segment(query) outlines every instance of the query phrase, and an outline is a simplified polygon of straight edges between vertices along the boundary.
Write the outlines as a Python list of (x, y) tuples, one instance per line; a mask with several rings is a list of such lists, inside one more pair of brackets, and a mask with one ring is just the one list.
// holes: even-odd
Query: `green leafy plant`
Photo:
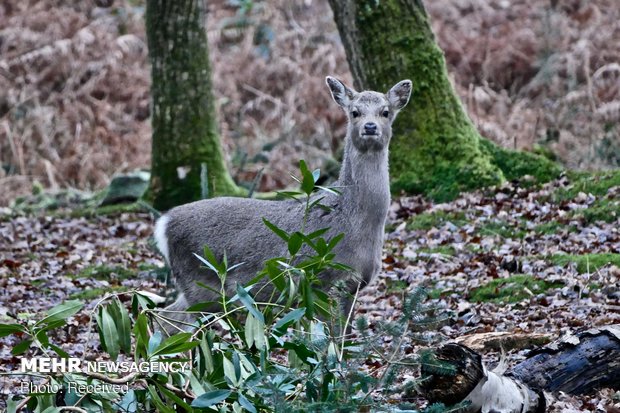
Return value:
[[(199, 321), (191, 331), (181, 331), (167, 337), (161, 329), (172, 321), (155, 304), (148, 293), (135, 291), (108, 295), (97, 303), (90, 314), (96, 325), (103, 356), (121, 362), (181, 363), (185, 368), (176, 371), (90, 372), (53, 373), (44, 375), (43, 380), (60, 385), (65, 391), (62, 403), (84, 412), (201, 411), (238, 412), (343, 412), (376, 409), (383, 411), (414, 411), (415, 406), (400, 401), (395, 395), (416, 390), (416, 381), (399, 382), (402, 371), (415, 369), (421, 364), (429, 365), (442, 375), (450, 375), (453, 369), (423, 353), (419, 355), (403, 349), (407, 340), (429, 342), (428, 330), (445, 319), (445, 315), (424, 304), (426, 293), (421, 288), (403, 297), (401, 314), (394, 321), (383, 321), (372, 328), (364, 317), (355, 320), (357, 335), (347, 334), (352, 314), (340, 314), (336, 298), (343, 293), (336, 285), (328, 294), (321, 284), (321, 274), (327, 270), (352, 271), (349, 267), (337, 262), (334, 249), (346, 234), (325, 238), (329, 227), (309, 233), (305, 231), (307, 216), (313, 208), (329, 208), (322, 204), (321, 192), (337, 193), (337, 189), (317, 186), (319, 170), (311, 171), (300, 161), (300, 190), (284, 192), (282, 196), (294, 199), (304, 205), (305, 214), (298, 231), (288, 232), (267, 220), (263, 222), (287, 244), (288, 255), (267, 260), (263, 270), (247, 285), (236, 285), (233, 297), (227, 296), (227, 274), (242, 263), (229, 263), (225, 255), (220, 261), (206, 245), (203, 255), (195, 257), (219, 276), (221, 286), (217, 294), (221, 311), (214, 313), (202, 313), (205, 302), (187, 310), (199, 314)], [(61, 327), (82, 308), (82, 303), (71, 301), (51, 309), (45, 318), (31, 325), (13, 324), (0, 325), (0, 335), (19, 334), (26, 338), (13, 348), (14, 354), (22, 354), (35, 344), (34, 355), (47, 354), (51, 348), (63, 359), (69, 355), (48, 341), (46, 331)], [(10, 400), (10, 412), (25, 404), (34, 411), (50, 413), (56, 409), (58, 397), (33, 393), (22, 400)], [(82, 393), (71, 390), (71, 382), (91, 384), (124, 384), (124, 390)], [(257, 300), (266, 284), (276, 286), (268, 300)], [(428, 411), (450, 411), (439, 405), (432, 405)], [(131, 297), (131, 309), (127, 307), (122, 298)]]

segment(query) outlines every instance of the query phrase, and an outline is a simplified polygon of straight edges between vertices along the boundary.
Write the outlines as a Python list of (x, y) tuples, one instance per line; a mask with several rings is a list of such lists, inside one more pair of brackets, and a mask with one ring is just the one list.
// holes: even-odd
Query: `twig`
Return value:
[(355, 294), (353, 297), (353, 300), (349, 310), (349, 312), (344, 326), (345, 334), (343, 334), (341, 345), (341, 349), (339, 357), (339, 362), (342, 362), (346, 337), (347, 337), (346, 330), (351, 320), (353, 313), (354, 308), (357, 300), (360, 289), (360, 284), (362, 284), (358, 282)]
[(18, 412), (25, 407), (28, 402), (30, 401), (31, 397), (32, 396), (28, 396), (22, 400), (16, 407), (16, 412)]
[(116, 378), (112, 378), (100, 373), (91, 372), (84, 373), (89, 377), (102, 381), (112, 384), (126, 384), (138, 377), (141, 374), (138, 372), (134, 372), (122, 377)]

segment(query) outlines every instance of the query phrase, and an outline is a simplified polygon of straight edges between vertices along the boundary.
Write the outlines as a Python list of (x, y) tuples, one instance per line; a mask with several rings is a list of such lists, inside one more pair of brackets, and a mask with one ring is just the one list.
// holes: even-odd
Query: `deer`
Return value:
[[(344, 154), (339, 176), (334, 186), (339, 189), (340, 194), (326, 194), (321, 203), (329, 209), (311, 209), (306, 217), (306, 233), (328, 227), (327, 237), (345, 233), (344, 237), (334, 249), (337, 261), (350, 267), (352, 271), (330, 270), (322, 274), (323, 285), (331, 286), (339, 282), (344, 284), (349, 293), (339, 297), (342, 314), (350, 314), (354, 293), (372, 281), (381, 269), (384, 228), (390, 203), (390, 192), (388, 162), (388, 148), (392, 135), (392, 124), (400, 110), (407, 106), (413, 85), (410, 80), (401, 80), (385, 93), (367, 91), (357, 92), (335, 77), (327, 76), (326, 83), (336, 104), (344, 110), (347, 118), (347, 131), (344, 143)], [(229, 263), (242, 263), (227, 274), (225, 289), (227, 294), (234, 295), (236, 284), (244, 285), (252, 280), (263, 267), (267, 259), (288, 254), (286, 243), (264, 224), (263, 217), (289, 233), (298, 230), (304, 214), (304, 206), (294, 200), (262, 200), (250, 198), (222, 197), (193, 202), (173, 208), (156, 221), (154, 232), (155, 242), (170, 268), (178, 290), (177, 300), (165, 309), (176, 314), (169, 317), (180, 321), (183, 316), (178, 314), (197, 303), (212, 302), (207, 311), (218, 311), (216, 291), (221, 290), (220, 280), (214, 272), (204, 266), (194, 254), (200, 254), (206, 244), (220, 260), (225, 254)], [(262, 287), (260, 300), (270, 296), (273, 289)], [(198, 281), (212, 287), (215, 291), (197, 286)]]

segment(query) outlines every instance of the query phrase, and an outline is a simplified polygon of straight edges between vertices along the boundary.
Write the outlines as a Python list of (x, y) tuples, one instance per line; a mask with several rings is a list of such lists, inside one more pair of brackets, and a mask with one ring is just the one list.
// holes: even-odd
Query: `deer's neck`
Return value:
[[(362, 223), (369, 225), (379, 225), (383, 227), (389, 206), (390, 200), (388, 160), (388, 150), (377, 152), (369, 152), (362, 154), (346, 146), (338, 184), (341, 188), (343, 205), (353, 214), (358, 215)], [(347, 146), (352, 145), (351, 141), (347, 139)]]

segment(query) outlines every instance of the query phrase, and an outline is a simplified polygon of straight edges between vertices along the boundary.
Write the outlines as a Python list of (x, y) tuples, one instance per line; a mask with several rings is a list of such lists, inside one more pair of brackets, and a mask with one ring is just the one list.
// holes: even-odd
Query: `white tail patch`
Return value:
[(170, 265), (168, 244), (168, 240), (166, 235), (166, 231), (167, 225), (169, 221), (169, 217), (165, 215), (157, 220), (155, 225), (154, 234), (155, 241), (159, 251), (163, 254), (168, 265)]

